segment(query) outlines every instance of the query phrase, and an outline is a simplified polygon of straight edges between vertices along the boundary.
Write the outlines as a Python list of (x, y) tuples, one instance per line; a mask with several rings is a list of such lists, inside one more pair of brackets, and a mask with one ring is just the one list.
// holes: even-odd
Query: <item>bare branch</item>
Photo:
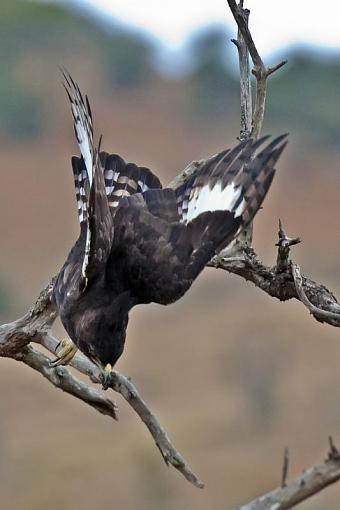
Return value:
[(212, 157), (205, 160), (193, 161), (181, 172), (166, 186), (169, 188), (176, 189), (178, 188), (183, 184), (193, 175), (204, 165), (214, 158), (214, 156), (212, 156)]
[(278, 231), (279, 240), (276, 246), (278, 246), (277, 266), (276, 267), (277, 272), (283, 272), (289, 269), (290, 262), (289, 257), (290, 247), (297, 244), (301, 242), (301, 239), (298, 237), (294, 238), (290, 238), (286, 236), (281, 220), (279, 220), (279, 233)]
[(304, 284), (300, 269), (298, 265), (292, 262), (292, 272), (295, 284), (296, 290), (300, 300), (307, 308), (310, 312), (318, 321), (322, 322), (326, 322), (334, 326), (340, 327), (340, 312), (338, 313), (323, 307), (323, 306), (313, 304), (308, 298), (304, 289)]
[[(252, 93), (251, 78), (249, 59), (249, 53), (247, 44), (242, 34), (242, 32), (239, 27), (237, 40), (232, 40), (237, 47), (239, 58), (240, 80), (240, 116), (241, 122), (239, 139), (241, 140), (249, 139), (251, 137), (253, 118)], [(232, 252), (228, 249), (223, 252), (225, 254), (236, 254), (241, 251), (244, 245), (251, 245), (253, 232), (253, 222), (251, 222), (239, 235), (232, 248)], [(243, 19), (244, 24), (248, 27), (249, 16), (250, 12), (248, 9), (243, 9), (243, 0), (238, 4), (238, 13)]]
[[(244, 245), (242, 253), (235, 257), (226, 257), (222, 255), (216, 255), (208, 265), (217, 268), (222, 269), (239, 276), (252, 283), (271, 296), (283, 301), (294, 298), (301, 301), (311, 312), (316, 319), (321, 322), (325, 322), (336, 327), (340, 327), (340, 305), (334, 295), (323, 285), (301, 275), (298, 265), (290, 263), (288, 259), (288, 252), (283, 251), (301, 240), (298, 238), (288, 238), (282, 230), (279, 233), (279, 243), (277, 243), (281, 252), (278, 256), (279, 266), (269, 267), (262, 263), (252, 248)], [(283, 242), (284, 240), (287, 246), (283, 246)]]
[(282, 473), (281, 486), (282, 488), (287, 486), (287, 482), (289, 465), (289, 452), (288, 448), (285, 448), (284, 451), (283, 465), (282, 469)]
[(40, 373), (56, 387), (83, 401), (101, 413), (117, 420), (116, 407), (114, 403), (110, 399), (105, 397), (101, 392), (77, 379), (64, 367), (60, 366), (55, 368), (50, 368), (50, 359), (42, 353), (30, 346), (28, 346), (14, 356), (15, 359), (24, 363)]
[(258, 52), (249, 29), (247, 23), (243, 14), (243, 4), (237, 5), (235, 0), (228, 0), (228, 4), (231, 11), (241, 33), (246, 43), (254, 65), (258, 67), (264, 67), (263, 62)]
[(264, 118), (267, 84), (267, 77), (272, 74), (286, 64), (287, 60), (283, 61), (271, 68), (266, 68), (258, 52), (247, 23), (249, 14), (248, 10), (243, 9), (243, 1), (238, 6), (234, 0), (228, 0), (228, 4), (231, 11), (238, 26), (239, 31), (242, 35), (250, 54), (254, 65), (253, 73), (256, 79), (256, 89), (254, 111), (252, 122), (251, 137), (257, 139), (260, 135)]
[[(238, 40), (232, 39), (232, 41), (237, 47), (239, 57), (240, 79), (240, 101), (241, 113), (240, 120), (241, 118), (240, 140), (248, 139), (251, 135), (252, 125), (252, 99), (251, 78), (249, 60), (249, 54), (247, 45), (242, 35), (242, 32), (238, 28)], [(239, 6), (240, 13), (243, 17), (247, 26), (248, 22), (250, 11)]]
[[(51, 301), (52, 290), (54, 281), (52, 280), (41, 292), (39, 297), (31, 310), (22, 317), (11, 323), (0, 326), (0, 356), (9, 357), (24, 363), (40, 373), (51, 383), (56, 387), (83, 401), (101, 413), (117, 420), (116, 407), (113, 401), (107, 397), (100, 391), (74, 377), (65, 367), (51, 367), (49, 358), (41, 352), (29, 345), (31, 341), (41, 344), (54, 354), (59, 343), (51, 334), (50, 329), (57, 315), (57, 311)], [(197, 487), (202, 488), (203, 484), (199, 479), (190, 469), (183, 458), (172, 445), (160, 423), (147, 406), (132, 383), (123, 375), (116, 371), (114, 371), (111, 388), (122, 395), (140, 417), (149, 430), (166, 463), (173, 466), (189, 481)], [(101, 384), (101, 371), (84, 356), (77, 353), (72, 363), (73, 367), (81, 373), (87, 375), (93, 383)]]
[[(157, 446), (161, 453), (166, 464), (174, 467), (190, 482), (198, 488), (203, 488), (204, 484), (192, 471), (187, 464), (183, 457), (179, 454), (171, 443), (165, 431), (156, 417), (151, 411), (138, 392), (136, 388), (130, 380), (115, 369), (112, 373), (112, 378), (109, 386), (115, 391), (121, 394), (128, 403), (135, 411), (147, 427)], [(83, 355), (78, 352), (70, 363), (73, 367), (90, 378), (93, 383), (102, 384), (101, 372), (99, 368), (92, 363)], [(58, 342), (51, 334), (44, 334), (41, 339), (41, 343), (51, 352), (55, 352)]]
[(238, 508), (238, 510), (286, 510), (293, 507), (329, 486), (340, 480), (340, 460), (339, 453), (335, 448), (335, 451), (331, 450), (326, 461), (320, 464), (314, 466), (303, 472), (300, 476), (285, 484), (285, 486), (278, 488), (256, 499), (249, 503)]

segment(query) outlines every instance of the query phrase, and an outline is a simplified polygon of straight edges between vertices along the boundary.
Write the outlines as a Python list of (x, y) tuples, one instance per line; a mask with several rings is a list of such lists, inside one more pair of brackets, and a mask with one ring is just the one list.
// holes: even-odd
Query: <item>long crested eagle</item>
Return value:
[(129, 311), (137, 304), (154, 302), (166, 305), (181, 298), (214, 255), (228, 246), (253, 218), (262, 203), (274, 176), (274, 167), (285, 145), (284, 135), (275, 139), (254, 156), (266, 139), (242, 141), (231, 150), (224, 150), (212, 158), (178, 189), (162, 188), (160, 181), (148, 168), (125, 162), (120, 156), (103, 152), (94, 144), (92, 116), (88, 98), (82, 95), (78, 86), (68, 73), (64, 73), (65, 87), (71, 104), (75, 133), (82, 156), (72, 158), (72, 163), (80, 226), (80, 234), (58, 276), (54, 287), (53, 298), (59, 310), (61, 320), (71, 340), (65, 342), (52, 365), (68, 363), (77, 348), (103, 369), (106, 378), (124, 350)]

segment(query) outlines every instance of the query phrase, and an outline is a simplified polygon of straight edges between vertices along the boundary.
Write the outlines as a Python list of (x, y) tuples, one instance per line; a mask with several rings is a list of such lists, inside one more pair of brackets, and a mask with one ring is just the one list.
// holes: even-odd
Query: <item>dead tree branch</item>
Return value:
[[(232, 41), (237, 47), (239, 58), (240, 80), (240, 106), (241, 112), (240, 117), (241, 121), (240, 132), (240, 140), (242, 140), (250, 138), (252, 129), (252, 94), (251, 79), (248, 47), (240, 29), (238, 29), (238, 34), (237, 39), (232, 39)], [(239, 5), (240, 12), (243, 17), (246, 24), (248, 27), (248, 23), (250, 11), (246, 9), (243, 9), (243, 0)]]
[[(266, 95), (267, 89), (267, 78), (276, 71), (286, 64), (286, 60), (283, 61), (271, 68), (265, 66), (262, 59), (259, 54), (248, 26), (249, 10), (243, 8), (243, 0), (238, 4), (236, 4), (235, 0), (228, 0), (229, 7), (238, 26), (239, 31), (249, 51), (254, 67), (252, 72), (256, 79), (256, 86), (254, 112), (252, 119), (251, 137), (257, 139), (261, 133), (265, 110)], [(243, 64), (240, 56), (240, 66), (244, 70), (246, 67), (246, 60)], [(239, 49), (240, 42), (236, 45)], [(241, 109), (246, 108), (243, 105)]]
[(305, 471), (298, 477), (286, 483), (280, 487), (238, 508), (238, 510), (286, 510), (292, 508), (334, 483), (340, 480), (340, 456), (333, 444), (325, 462), (314, 466)]
[(299, 238), (286, 238), (288, 246), (281, 246), (279, 238), (278, 247), (278, 264), (271, 267), (267, 266), (260, 261), (257, 255), (251, 247), (244, 245), (242, 254), (236, 257), (225, 257), (217, 255), (208, 265), (228, 272), (237, 275), (246, 280), (251, 282), (256, 286), (272, 297), (276, 298), (281, 301), (286, 301), (294, 298), (302, 302), (319, 322), (324, 322), (336, 327), (340, 327), (340, 304), (330, 290), (323, 285), (314, 281), (307, 277), (303, 276), (297, 266), (290, 262), (287, 251), (282, 251), (288, 247), (299, 242)]
[[(51, 333), (51, 327), (57, 315), (56, 309), (51, 302), (53, 281), (43, 290), (33, 308), (21, 318), (11, 323), (0, 326), (0, 356), (8, 357), (24, 363), (40, 373), (56, 387), (83, 401), (101, 413), (117, 420), (117, 409), (115, 403), (100, 391), (90, 385), (79, 380), (65, 367), (50, 367), (50, 358), (29, 344), (33, 342), (40, 344), (54, 354), (59, 343)], [(130, 380), (118, 372), (114, 371), (111, 387), (115, 391), (121, 394), (138, 415), (148, 428), (167, 465), (172, 465), (189, 481), (197, 487), (203, 488), (203, 484), (191, 470), (183, 458), (172, 445), (160, 423), (143, 400)], [(88, 376), (93, 383), (101, 384), (101, 372), (97, 367), (81, 354), (77, 353), (71, 364), (77, 371)]]

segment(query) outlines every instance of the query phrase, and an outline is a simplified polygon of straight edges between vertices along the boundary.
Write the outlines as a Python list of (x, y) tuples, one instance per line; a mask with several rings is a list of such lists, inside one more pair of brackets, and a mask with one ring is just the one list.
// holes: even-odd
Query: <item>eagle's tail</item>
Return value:
[(251, 221), (260, 207), (272, 182), (275, 172), (274, 167), (286, 144), (285, 134), (273, 140), (253, 160), (252, 158), (259, 147), (268, 138), (265, 137), (255, 142), (251, 140), (239, 144), (232, 150), (221, 153), (211, 160), (187, 183), (177, 193), (179, 210), (182, 216), (182, 221), (186, 223), (191, 237), (194, 248), (190, 269), (195, 276), (216, 253), (229, 245)]
[(75, 135), (78, 143), (81, 154), (81, 158), (75, 157), (72, 158), (72, 164), (79, 219), (81, 226), (88, 221), (89, 198), (94, 174), (96, 152), (93, 139), (93, 123), (90, 105), (87, 96), (83, 97), (78, 85), (67, 71), (63, 71), (64, 80), (63, 84), (69, 99), (73, 118)]
[[(94, 162), (96, 149), (93, 140), (93, 124), (90, 104), (87, 96), (83, 96), (77, 84), (68, 72), (63, 70), (64, 86), (70, 101), (75, 133), (81, 153), (81, 158), (73, 156), (72, 160), (79, 219), (81, 225), (88, 220), (88, 206), (90, 191), (94, 177)], [(109, 154), (102, 151), (99, 155), (99, 161), (104, 173), (105, 191), (111, 213), (113, 214), (122, 197), (146, 191), (150, 189), (162, 188), (160, 181), (148, 168), (125, 162), (121, 157), (115, 154)]]
[(104, 170), (105, 187), (110, 209), (113, 214), (122, 197), (132, 195), (136, 193), (141, 193), (150, 189), (162, 188), (160, 181), (148, 168), (138, 166), (132, 163), (126, 163), (118, 154), (109, 154), (101, 151), (100, 156), (101, 164)]
[(84, 254), (82, 266), (82, 274), (85, 280), (85, 290), (88, 279), (103, 270), (110, 252), (113, 234), (113, 226), (106, 192), (104, 175), (99, 156), (101, 140), (95, 147), (93, 137), (93, 124), (90, 106), (87, 96), (83, 97), (78, 85), (66, 71), (64, 71), (64, 85), (70, 101), (74, 124), (74, 130), (81, 154), (81, 158), (72, 157), (72, 165), (74, 177), (79, 219), (81, 227), (81, 236), (84, 240)]

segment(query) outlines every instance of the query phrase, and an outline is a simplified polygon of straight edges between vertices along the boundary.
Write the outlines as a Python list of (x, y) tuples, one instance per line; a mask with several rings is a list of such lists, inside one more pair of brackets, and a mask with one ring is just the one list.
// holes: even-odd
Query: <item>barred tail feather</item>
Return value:
[(74, 178), (74, 181), (78, 210), (79, 223), (82, 225), (85, 222), (87, 222), (88, 214), (89, 182), (87, 175), (86, 167), (83, 160), (79, 158), (74, 156), (72, 159), (72, 166)]
[(138, 166), (132, 163), (126, 163), (119, 155), (102, 152), (100, 156), (101, 163), (104, 169), (105, 188), (108, 199), (110, 210), (114, 213), (122, 198), (138, 193), (144, 192), (150, 189), (161, 188), (161, 184), (158, 178), (147, 168)]
[(64, 81), (64, 86), (71, 104), (71, 110), (74, 122), (74, 128), (75, 134), (85, 166), (90, 185), (92, 185), (93, 177), (93, 162), (94, 154), (93, 131), (93, 124), (91, 110), (87, 96), (85, 96), (85, 100), (76, 82), (72, 78), (70, 74), (63, 70)]

